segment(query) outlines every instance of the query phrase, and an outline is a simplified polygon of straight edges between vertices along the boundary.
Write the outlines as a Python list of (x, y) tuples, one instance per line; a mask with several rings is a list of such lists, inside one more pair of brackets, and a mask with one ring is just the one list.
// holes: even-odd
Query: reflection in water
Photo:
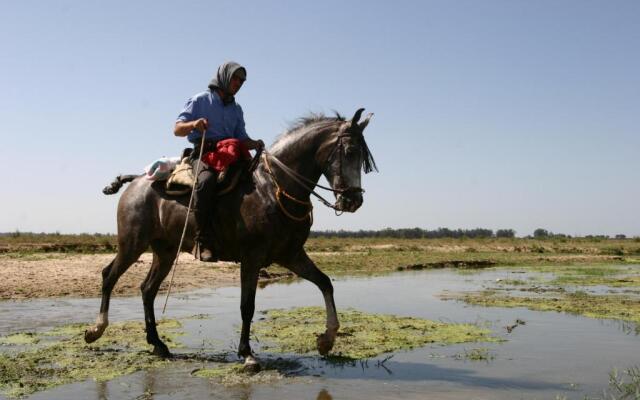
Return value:
[(331, 400), (333, 399), (326, 389), (323, 389), (318, 393), (317, 400)]
[(156, 374), (152, 371), (146, 371), (144, 378), (144, 393), (140, 396), (136, 397), (137, 400), (149, 400), (153, 399), (153, 396), (155, 392)]
[[(249, 384), (242, 384), (233, 386), (233, 389), (231, 398), (234, 400), (251, 400), (253, 397), (253, 387)], [(221, 388), (220, 386), (214, 386), (213, 390), (211, 394), (212, 396), (215, 394), (220, 392)]]
[(96, 385), (97, 399), (100, 400), (107, 400), (108, 398), (107, 382), (103, 381), (96, 381)]

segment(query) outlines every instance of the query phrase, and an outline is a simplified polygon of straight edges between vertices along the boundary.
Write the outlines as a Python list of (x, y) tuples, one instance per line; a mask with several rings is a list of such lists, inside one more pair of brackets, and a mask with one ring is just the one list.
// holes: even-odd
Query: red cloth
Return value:
[(219, 172), (223, 170), (228, 166), (241, 158), (249, 160), (251, 156), (248, 150), (240, 140), (236, 139), (224, 139), (216, 143), (216, 150), (208, 152), (203, 155), (202, 160), (204, 162), (212, 168)]

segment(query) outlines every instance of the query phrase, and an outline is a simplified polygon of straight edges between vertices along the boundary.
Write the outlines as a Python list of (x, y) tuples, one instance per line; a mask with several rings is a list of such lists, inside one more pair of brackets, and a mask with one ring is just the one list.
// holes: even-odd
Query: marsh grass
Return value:
[[(469, 261), (480, 260), (490, 260), (500, 265), (550, 265), (559, 263), (612, 262), (624, 262), (626, 257), (640, 254), (640, 247), (635, 239), (601, 239), (597, 238), (553, 239), (508, 238), (410, 239), (382, 238), (326, 238), (319, 237), (309, 239), (305, 245), (306, 251), (314, 253), (314, 261), (319, 256), (323, 267), (333, 271), (350, 270), (357, 273), (363, 270), (367, 271), (394, 270), (400, 266), (424, 263), (434, 263), (453, 260)], [(36, 253), (78, 253), (82, 254), (103, 253), (114, 253), (117, 247), (116, 235), (83, 234), (78, 235), (19, 233), (0, 236), (0, 252), (3, 256), (18, 257), (32, 256)]]
[[(617, 369), (613, 369), (609, 374), (609, 383), (608, 388), (604, 390), (602, 396), (593, 397), (585, 395), (584, 400), (635, 400), (640, 399), (640, 367), (635, 366), (624, 370), (621, 372)], [(556, 399), (561, 400), (567, 399), (566, 396), (556, 396)]]
[[(437, 322), (418, 318), (379, 314), (370, 314), (351, 309), (338, 311), (341, 327), (334, 348), (329, 359), (336, 362), (371, 358), (386, 353), (401, 350), (406, 350), (430, 344), (442, 345), (475, 342), (494, 342), (503, 340), (492, 336), (490, 330), (473, 324), (458, 324)], [(265, 318), (253, 324), (253, 333), (261, 342), (263, 349), (277, 353), (307, 354), (316, 352), (316, 336), (325, 331), (325, 310), (318, 307), (303, 307), (289, 310), (270, 310), (266, 312)]]
[(261, 369), (258, 373), (246, 371), (241, 364), (235, 363), (219, 363), (215, 365), (202, 368), (193, 371), (192, 376), (209, 379), (226, 386), (230, 386), (252, 384), (271, 384), (279, 382), (286, 378), (290, 379), (299, 375), (307, 369), (302, 362), (294, 359), (272, 358), (260, 358)]
[(640, 367), (637, 366), (626, 369), (621, 375), (615, 368), (609, 375), (609, 385), (610, 389), (608, 393), (605, 394), (605, 398), (616, 399), (640, 399)]
[(19, 333), (8, 335), (9, 336), (0, 337), (0, 345), (22, 346), (26, 345), (37, 344), (40, 340), (37, 334), (30, 332), (24, 333)]
[(550, 279), (541, 279), (540, 282), (545, 284), (559, 286), (573, 285), (574, 286), (589, 286), (600, 285), (614, 287), (640, 287), (640, 269), (636, 266), (631, 265), (627, 266), (623, 265), (562, 265), (558, 266), (532, 266), (527, 269), (541, 273), (550, 273), (554, 276)]
[(484, 347), (479, 347), (481, 348), (466, 349), (461, 353), (457, 353), (453, 358), (460, 360), (479, 361), (483, 361), (488, 362), (495, 359), (495, 355), (489, 349)]
[(486, 290), (481, 292), (463, 294), (460, 299), (470, 304), (494, 307), (525, 307), (533, 310), (565, 312), (592, 318), (621, 320), (634, 323), (636, 332), (640, 334), (640, 303), (640, 299), (635, 299), (622, 295), (594, 295), (581, 291), (565, 293), (561, 295), (532, 297), (511, 296), (500, 294), (492, 290)]
[[(83, 336), (85, 324), (75, 324), (57, 328), (41, 333), (21, 333), (0, 338), (0, 343), (4, 346), (33, 344), (28, 350), (15, 353), (9, 352), (0, 352), (0, 391), (11, 397), (19, 397), (60, 385), (85, 380), (91, 378), (97, 381), (105, 381), (137, 371), (163, 366), (169, 362), (150, 354), (146, 341), (143, 324), (139, 322), (114, 323), (108, 328), (98, 345), (88, 345), (84, 343)], [(180, 322), (173, 320), (159, 321), (160, 329), (168, 333), (162, 337), (168, 345), (175, 346), (175, 339), (179, 334)]]

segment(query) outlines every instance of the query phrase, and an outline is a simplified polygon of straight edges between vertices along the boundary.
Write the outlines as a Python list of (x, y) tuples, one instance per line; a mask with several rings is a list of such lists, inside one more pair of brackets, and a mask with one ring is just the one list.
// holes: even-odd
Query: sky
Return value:
[(157, 157), (178, 155), (188, 142), (172, 134), (175, 119), (190, 96), (205, 89), (220, 63), (232, 59), (247, 67), (247, 80), (236, 98), (243, 107), (248, 134), (269, 144), (296, 119), (310, 112), (339, 112), (349, 117), (361, 106), (375, 114), (364, 134), (381, 172), (364, 175), (365, 203), (356, 213), (339, 216), (316, 202), (314, 230), (405, 228), (513, 228), (518, 236), (531, 235), (536, 228), (573, 235), (602, 234), (640, 236), (640, 1), (474, 1), (208, 1), (25, 1), (4, 3), (0, 15), (0, 155), (3, 161), (0, 232), (115, 233), (117, 196), (104, 196), (101, 191), (116, 175), (138, 173)]

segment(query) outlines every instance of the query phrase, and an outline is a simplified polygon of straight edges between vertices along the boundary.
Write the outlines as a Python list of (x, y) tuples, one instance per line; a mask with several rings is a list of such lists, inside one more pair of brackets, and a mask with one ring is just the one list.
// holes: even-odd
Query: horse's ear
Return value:
[(361, 131), (363, 131), (367, 126), (370, 120), (374, 114), (373, 113), (369, 113), (365, 118), (359, 125)]
[(357, 125), (360, 118), (364, 110), (364, 108), (359, 108), (355, 113), (351, 121), (351, 126), (354, 127)]

